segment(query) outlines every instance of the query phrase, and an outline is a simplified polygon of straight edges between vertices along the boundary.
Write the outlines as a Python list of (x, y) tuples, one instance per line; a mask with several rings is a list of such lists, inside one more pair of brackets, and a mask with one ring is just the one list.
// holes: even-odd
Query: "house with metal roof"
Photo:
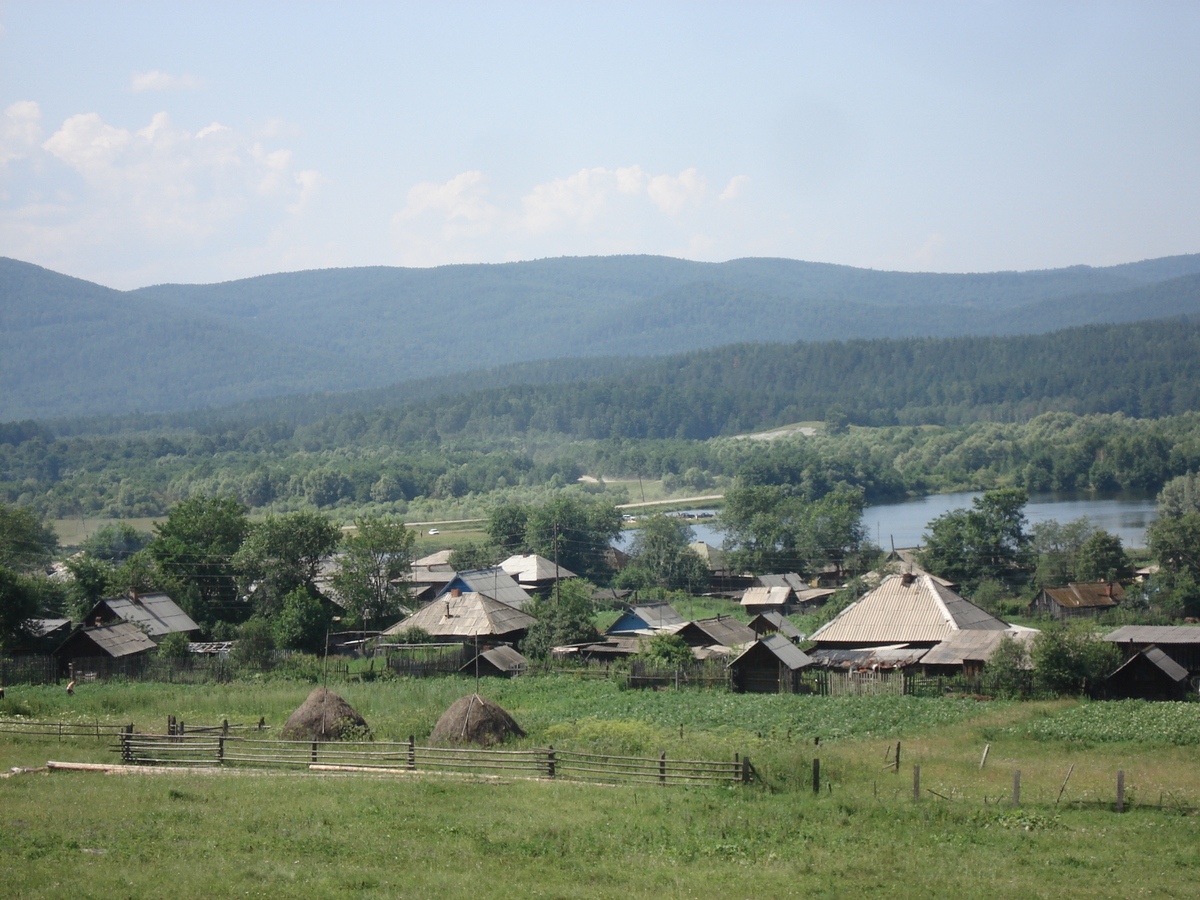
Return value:
[(1032, 615), (1046, 615), (1062, 621), (1075, 618), (1094, 617), (1115, 607), (1126, 597), (1120, 584), (1109, 582), (1093, 583), (1071, 583), (1064, 587), (1042, 589), (1028, 608)]
[(795, 607), (795, 594), (789, 586), (775, 586), (773, 587), (756, 587), (748, 588), (744, 593), (740, 602), (744, 609), (751, 615), (766, 612), (772, 612), (787, 613)]
[(630, 606), (606, 631), (606, 635), (651, 635), (665, 631), (671, 631), (684, 625), (686, 621), (668, 602)]
[(498, 566), (492, 568), (459, 572), (437, 592), (435, 599), (440, 599), (455, 591), (465, 594), (473, 592), (482, 594), (516, 609), (521, 609), (532, 600), (530, 594), (520, 587), (514, 578)]
[(864, 648), (891, 645), (906, 645), (928, 649), (961, 631), (1003, 631), (1009, 628), (1007, 624), (966, 600), (928, 575), (917, 576), (907, 574), (886, 576), (877, 587), (852, 604), (811, 635), (818, 648)]
[(577, 577), (574, 573), (546, 558), (534, 553), (525, 553), (511, 556), (500, 563), (499, 567), (508, 574), (525, 590), (539, 591), (549, 589), (557, 580)]
[(1128, 659), (1140, 651), (1157, 646), (1194, 677), (1200, 676), (1200, 625), (1152, 626), (1126, 625), (1104, 636), (1103, 640), (1117, 644), (1124, 658)]
[(102, 624), (124, 621), (137, 625), (153, 638), (160, 638), (168, 634), (178, 632), (188, 634), (199, 631), (199, 627), (165, 592), (141, 595), (131, 591), (128, 596), (101, 599), (84, 618), (85, 623)]
[(533, 616), (478, 592), (464, 592), (453, 591), (436, 599), (410, 616), (383, 632), (387, 636), (400, 634), (412, 628), (420, 628), (432, 636), (448, 640), (467, 641), (478, 638), (496, 638), (506, 641), (516, 642), (524, 636), (525, 632), (536, 620)]
[(116, 621), (111, 623), (91, 626), (79, 626), (59, 647), (53, 654), (64, 667), (75, 659), (101, 657), (124, 658), (154, 650), (158, 646), (139, 627), (126, 621)]
[(812, 664), (812, 659), (783, 636), (777, 633), (768, 635), (753, 642), (727, 666), (732, 688), (738, 692), (769, 693), (794, 693), (802, 691), (798, 673), (804, 668)]
[(729, 649), (751, 643), (757, 639), (757, 635), (746, 625), (730, 616), (720, 615), (686, 623), (669, 630), (684, 639), (693, 649), (693, 653), (706, 650), (710, 652), (698, 656), (713, 655), (714, 649), (718, 655)]

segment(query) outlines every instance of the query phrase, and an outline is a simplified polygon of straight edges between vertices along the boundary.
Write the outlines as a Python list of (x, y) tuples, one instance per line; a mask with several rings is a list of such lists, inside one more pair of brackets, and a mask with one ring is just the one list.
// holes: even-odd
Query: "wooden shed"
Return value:
[(1159, 648), (1194, 677), (1200, 677), (1200, 625), (1148, 626), (1127, 625), (1117, 629), (1104, 637), (1105, 641), (1115, 643), (1122, 652), (1124, 658), (1128, 658), (1143, 650), (1153, 647)]
[(1085, 617), (1094, 617), (1115, 607), (1126, 596), (1120, 585), (1112, 582), (1094, 583), (1071, 583), (1064, 587), (1042, 589), (1029, 607), (1031, 614), (1049, 616), (1061, 621)]
[(1163, 701), (1176, 701), (1184, 699), (1190, 688), (1188, 672), (1161, 649), (1153, 647), (1136, 653), (1102, 683), (1098, 692), (1104, 699), (1139, 699)]
[(810, 657), (781, 635), (772, 634), (755, 641), (727, 666), (733, 691), (752, 693), (791, 693), (804, 692), (798, 676), (800, 671), (813, 663)]
[(515, 677), (528, 669), (529, 661), (511, 646), (500, 645), (487, 648), (463, 665), (459, 671), (466, 674), (497, 677)]
[(110, 624), (77, 628), (59, 647), (54, 654), (64, 668), (73, 660), (84, 658), (122, 658), (144, 653), (157, 648), (155, 642), (136, 626), (127, 622), (121, 621)]

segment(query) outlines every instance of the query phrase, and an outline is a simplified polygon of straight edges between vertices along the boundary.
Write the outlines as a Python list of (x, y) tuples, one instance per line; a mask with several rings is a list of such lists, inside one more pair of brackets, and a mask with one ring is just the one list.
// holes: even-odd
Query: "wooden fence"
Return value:
[(732, 761), (667, 759), (665, 753), (657, 757), (622, 757), (557, 750), (552, 747), (517, 750), (420, 747), (412, 738), (407, 742), (330, 742), (267, 740), (217, 734), (154, 735), (133, 733), (131, 729), (121, 732), (116, 748), (126, 764), (183, 766), (230, 766), (237, 765), (298, 767), (344, 771), (374, 772), (389, 771), (440, 772), (555, 778), (591, 782), (636, 782), (666, 784), (724, 784), (747, 783), (754, 777), (749, 757), (737, 757)]
[(60, 675), (58, 660), (50, 656), (19, 656), (17, 657), (0, 657), (0, 685), (22, 684), (37, 685), (58, 683)]
[(32, 722), (21, 720), (0, 721), (0, 734), (17, 734), (44, 737), (54, 737), (61, 741), (65, 737), (84, 737), (109, 738), (132, 730), (132, 725), (119, 725), (95, 723)]

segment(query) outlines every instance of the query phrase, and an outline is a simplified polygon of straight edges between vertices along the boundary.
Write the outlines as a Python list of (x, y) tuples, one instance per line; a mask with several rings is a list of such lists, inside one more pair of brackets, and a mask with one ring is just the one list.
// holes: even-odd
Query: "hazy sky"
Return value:
[(0, 253), (120, 288), (170, 281), (209, 282), (284, 270), (337, 266), (494, 262), (564, 255), (651, 253), (714, 261), (746, 256), (779, 256), (884, 269), (966, 271), (1106, 264), (1200, 251), (1200, 2), (1183, 2), (575, 3), (22, 2), (0, 2)]

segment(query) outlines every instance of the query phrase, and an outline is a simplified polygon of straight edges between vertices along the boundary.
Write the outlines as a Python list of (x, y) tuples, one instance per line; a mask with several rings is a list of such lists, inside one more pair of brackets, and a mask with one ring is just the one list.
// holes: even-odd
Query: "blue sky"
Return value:
[(746, 256), (779, 256), (884, 269), (970, 271), (1107, 264), (1200, 251), (1200, 4), (1192, 2), (707, 3), (65, 3), (0, 1), (0, 253), (120, 288), (170, 281), (209, 282), (306, 267), (493, 262), (566, 255), (649, 253), (716, 261)]

